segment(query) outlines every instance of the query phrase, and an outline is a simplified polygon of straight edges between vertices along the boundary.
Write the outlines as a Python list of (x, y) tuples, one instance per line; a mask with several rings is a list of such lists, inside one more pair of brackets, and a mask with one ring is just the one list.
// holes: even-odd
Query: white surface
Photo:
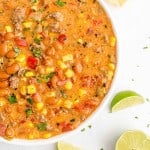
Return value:
[[(116, 85), (114, 90), (114, 94), (119, 91), (126, 89), (130, 89), (134, 90), (138, 92), (146, 98), (150, 98), (150, 90), (149, 86), (150, 80), (150, 21), (149, 17), (150, 11), (149, 7), (150, 5), (150, 0), (129, 0), (124, 6), (120, 8), (111, 6), (112, 5), (107, 4), (109, 7), (115, 20), (115, 24), (117, 29), (120, 46), (120, 50), (121, 64), (119, 68), (119, 72)], [(147, 102), (143, 105), (127, 109), (113, 114), (107, 113), (109, 106), (106, 107), (106, 113), (97, 115), (93, 121), (89, 124), (93, 126), (91, 129), (87, 126), (85, 126), (85, 131), (83, 132), (80, 131), (75, 135), (68, 138), (64, 139), (66, 142), (70, 142), (76, 145), (81, 147), (85, 150), (100, 150), (101, 147), (105, 150), (114, 150), (115, 141), (120, 135), (120, 134), (126, 130), (131, 130), (136, 129), (145, 131), (146, 133), (150, 135), (150, 126), (148, 129), (147, 125), (150, 124), (150, 102)], [(34, 146), (19, 146), (0, 143), (0, 150), (55, 150), (55, 144), (50, 145)], [(142, 48), (148, 46), (147, 50)], [(138, 119), (135, 119), (137, 115)]]

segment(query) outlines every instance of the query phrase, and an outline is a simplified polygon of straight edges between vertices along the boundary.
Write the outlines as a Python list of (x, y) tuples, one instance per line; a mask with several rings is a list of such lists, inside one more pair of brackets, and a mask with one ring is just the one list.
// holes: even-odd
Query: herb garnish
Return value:
[(41, 39), (39, 38), (34, 38), (34, 42), (39, 45), (40, 45)]
[(41, 123), (37, 125), (38, 130), (41, 131), (45, 131), (47, 126), (47, 123), (43, 122), (45, 123)]
[(64, 99), (68, 98), (68, 97), (64, 90), (60, 89), (62, 90), (59, 91), (60, 97), (66, 98)]
[(56, 5), (62, 7), (66, 5), (66, 2), (60, 1), (62, 0), (57, 0), (56, 3)]
[(33, 46), (31, 46), (30, 49), (35, 57), (40, 58), (41, 58), (42, 53), (42, 49), (41, 48), (37, 48)]
[(8, 98), (8, 101), (12, 104), (17, 103), (17, 99), (15, 94), (11, 94)]
[(85, 128), (81, 129), (81, 132), (84, 132), (85, 130)]
[(39, 76), (39, 78), (37, 80), (38, 83), (47, 82), (54, 76), (55, 76), (56, 73), (55, 72), (51, 72), (51, 73), (47, 75), (43, 75)]
[(17, 47), (14, 47), (13, 49), (15, 52), (17, 56), (19, 54), (21, 50)]
[(27, 98), (28, 103), (32, 105), (33, 103), (33, 99), (29, 98)]
[(29, 109), (26, 109), (26, 112), (25, 110), (27, 117), (33, 114), (33, 110), (31, 108), (27, 108)]
[(38, 1), (36, 0), (31, 0), (31, 3), (36, 3)]
[(92, 127), (92, 125), (88, 125), (88, 128), (91, 129)]
[(144, 46), (143, 49), (148, 49), (148, 46)]

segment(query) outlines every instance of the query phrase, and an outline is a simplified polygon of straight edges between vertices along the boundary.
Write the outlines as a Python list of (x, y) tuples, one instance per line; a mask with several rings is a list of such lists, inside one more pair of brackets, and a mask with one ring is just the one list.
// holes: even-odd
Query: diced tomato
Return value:
[(67, 38), (65, 34), (60, 34), (58, 38), (58, 41), (63, 44), (64, 44), (64, 42)]
[(0, 136), (4, 136), (5, 134), (6, 126), (4, 124), (0, 124)]
[(29, 68), (34, 69), (36, 68), (38, 61), (35, 57), (31, 56), (30, 55), (27, 59), (27, 64)]
[(60, 123), (59, 127), (62, 131), (63, 132), (69, 131), (73, 130), (73, 125), (71, 123), (63, 122), (61, 123)]
[(19, 38), (15, 38), (15, 43), (19, 46), (26, 47), (27, 45), (27, 43), (25, 39)]

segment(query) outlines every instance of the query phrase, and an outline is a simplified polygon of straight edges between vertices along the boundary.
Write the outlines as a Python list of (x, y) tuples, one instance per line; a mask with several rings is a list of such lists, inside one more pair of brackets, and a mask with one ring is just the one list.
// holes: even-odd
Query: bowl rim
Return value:
[(113, 92), (115, 88), (115, 84), (117, 80), (119, 67), (120, 65), (120, 57), (119, 48), (120, 50), (118, 35), (115, 23), (115, 19), (113, 17), (109, 7), (107, 5), (105, 1), (103, 0), (97, 0), (100, 4), (104, 10), (108, 17), (111, 23), (113, 30), (114, 33), (117, 39), (117, 43), (116, 47), (117, 53), (117, 61), (116, 65), (115, 74), (112, 81), (111, 86), (108, 92), (103, 99), (102, 102), (92, 114), (83, 122), (75, 129), (71, 131), (63, 133), (59, 135), (57, 135), (48, 139), (41, 139), (33, 140), (17, 139), (7, 140), (1, 137), (0, 138), (0, 142), (6, 144), (16, 145), (27, 146), (35, 146), (41, 145), (52, 144), (58, 141), (63, 140), (68, 137), (79, 133), (85, 126), (90, 124), (95, 117), (96, 119), (96, 116), (100, 115), (109, 104), (110, 101), (109, 100), (113, 94)]

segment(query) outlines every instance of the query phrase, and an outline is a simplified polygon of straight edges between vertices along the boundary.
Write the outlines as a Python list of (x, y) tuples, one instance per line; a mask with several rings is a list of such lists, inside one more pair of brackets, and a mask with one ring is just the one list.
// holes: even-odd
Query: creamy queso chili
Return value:
[(45, 139), (75, 129), (99, 106), (110, 87), (114, 74), (116, 63), (116, 40), (111, 23), (104, 10), (96, 0), (9, 0), (0, 0), (0, 136), (9, 139), (15, 138), (26, 139)]

